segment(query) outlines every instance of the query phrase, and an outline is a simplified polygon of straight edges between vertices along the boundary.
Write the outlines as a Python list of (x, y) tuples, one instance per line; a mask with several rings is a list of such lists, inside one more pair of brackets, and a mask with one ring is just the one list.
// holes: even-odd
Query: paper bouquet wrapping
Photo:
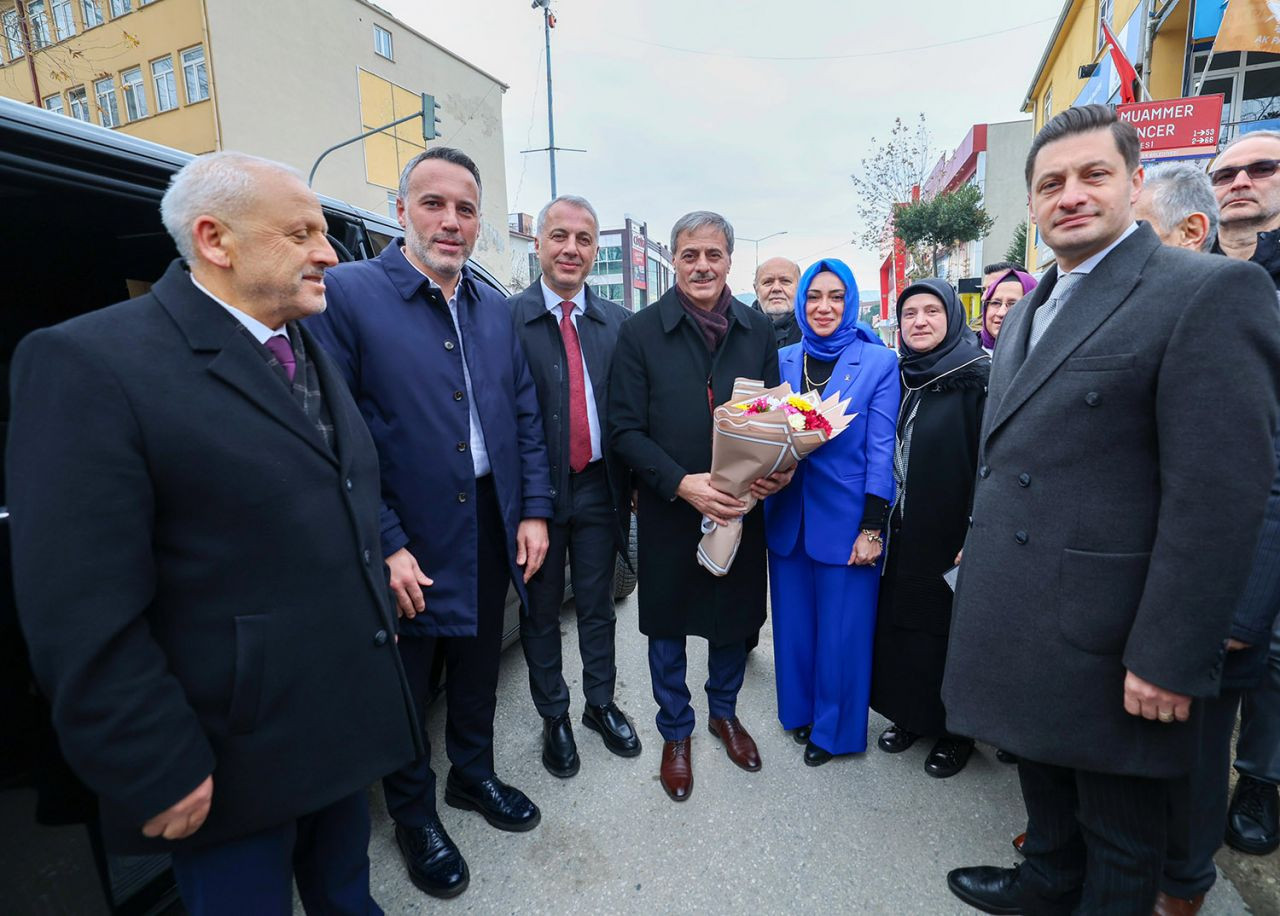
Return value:
[[(748, 491), (753, 480), (790, 468), (844, 430), (857, 414), (846, 415), (848, 400), (840, 401), (838, 393), (824, 400), (816, 390), (797, 395), (787, 383), (767, 390), (759, 380), (737, 378), (731, 399), (713, 411), (713, 445), (710, 483), (714, 487), (746, 503), (748, 513), (758, 502)], [(723, 527), (704, 515), (701, 526), (702, 536), (696, 553), (699, 564), (718, 577), (727, 574), (733, 563), (742, 537), (742, 517)]]

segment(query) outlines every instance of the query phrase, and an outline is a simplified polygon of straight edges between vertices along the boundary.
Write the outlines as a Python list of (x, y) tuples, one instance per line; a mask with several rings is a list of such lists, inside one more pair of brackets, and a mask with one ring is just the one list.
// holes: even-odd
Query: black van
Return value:
[[(18, 341), (29, 332), (142, 293), (178, 255), (159, 217), (159, 202), (172, 174), (193, 157), (189, 154), (0, 97), (0, 303), (0, 442), (8, 432), (8, 365)], [(0, 457), (0, 913), (148, 914), (166, 912), (178, 899), (166, 856), (124, 857), (105, 854), (96, 826), (95, 801), (61, 761), (45, 702), (34, 686), (17, 622), (12, 589), (3, 461)], [(332, 245), (342, 261), (377, 256), (402, 230), (389, 218), (321, 196)], [(518, 637), (519, 610), (513, 589), (508, 598), (504, 627), (504, 647)], [(620, 561), (615, 578), (615, 596), (626, 597), (635, 587), (634, 572)], [(474, 261), (475, 274), (506, 296), (505, 286)]]

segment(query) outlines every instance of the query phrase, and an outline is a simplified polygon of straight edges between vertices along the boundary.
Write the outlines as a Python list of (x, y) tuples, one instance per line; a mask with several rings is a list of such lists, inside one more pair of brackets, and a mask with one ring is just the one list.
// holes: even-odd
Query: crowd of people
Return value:
[[(779, 719), (811, 767), (867, 750), (870, 709), (890, 721), (875, 743), (890, 754), (932, 737), (925, 772), (942, 779), (961, 771), (980, 740), (1017, 765), (1027, 816), (1017, 867), (965, 866), (945, 878), (957, 897), (985, 913), (1195, 913), (1215, 878), (1212, 856), (1223, 839), (1254, 854), (1276, 849), (1280, 743), (1280, 439), (1276, 435), (1280, 349), (1280, 134), (1252, 133), (1226, 147), (1206, 172), (1183, 164), (1143, 173), (1136, 133), (1103, 105), (1059, 113), (1036, 135), (1025, 166), (1031, 214), (1056, 263), (1038, 281), (1013, 262), (987, 267), (976, 333), (955, 290), (942, 278), (914, 281), (896, 297), (897, 349), (858, 321), (858, 283), (841, 260), (758, 265), (753, 308), (729, 293), (734, 228), (718, 213), (691, 211), (671, 229), (676, 286), (635, 315), (591, 292), (600, 221), (585, 197), (557, 196), (536, 217), (539, 280), (506, 302), (466, 266), (480, 229), (481, 174), (463, 151), (431, 147), (404, 168), (396, 205), (404, 236), (371, 260), (337, 264), (318, 200), (290, 168), (235, 152), (201, 155), (174, 176), (161, 212), (181, 256), (144, 296), (28, 336), (15, 354), (9, 459), (15, 584), (22, 626), (68, 762), (99, 797), (110, 849), (168, 852), (190, 913), (291, 913), (293, 881), (309, 913), (380, 913), (369, 892), (367, 786), (379, 779), (410, 880), (429, 895), (452, 898), (468, 887), (469, 865), (442, 825), (424, 709), (440, 660), (445, 666), (445, 801), (509, 832), (535, 829), (544, 812), (494, 771), (494, 716), (505, 597), (513, 586), (523, 606), (521, 640), (548, 773), (567, 780), (581, 769), (558, 631), (568, 565), (583, 669), (580, 723), (620, 757), (641, 754), (641, 729), (617, 704), (612, 572), (636, 513), (639, 628), (647, 639), (663, 790), (677, 802), (693, 793), (695, 710), (687, 679), (687, 638), (708, 642), (707, 729), (738, 768), (759, 770), (762, 756), (735, 708), (770, 595)], [(738, 377), (846, 398), (854, 424), (795, 468), (754, 481), (758, 510), (711, 485), (712, 408), (729, 400)], [(703, 524), (743, 526), (729, 573), (716, 577), (694, 559)], [(1227, 802), (1232, 728), (1242, 708), (1235, 795)]]

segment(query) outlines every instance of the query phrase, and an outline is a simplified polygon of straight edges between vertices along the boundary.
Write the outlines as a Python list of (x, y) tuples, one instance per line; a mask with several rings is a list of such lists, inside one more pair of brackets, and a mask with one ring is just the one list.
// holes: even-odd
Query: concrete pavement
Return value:
[[(972, 914), (947, 891), (944, 876), (953, 866), (1014, 863), (1010, 840), (1024, 825), (1015, 767), (998, 763), (991, 748), (981, 744), (964, 772), (948, 780), (931, 779), (922, 771), (928, 740), (895, 757), (876, 750), (873, 739), (887, 723), (872, 713), (869, 752), (812, 769), (802, 765), (802, 748), (781, 730), (776, 717), (771, 634), (767, 627), (749, 662), (738, 715), (757, 741), (764, 764), (760, 773), (747, 773), (734, 766), (706, 727), (706, 643), (689, 640), (689, 678), (698, 719), (693, 745), (694, 789), (688, 802), (670, 802), (658, 782), (661, 741), (654, 724), (644, 639), (637, 631), (635, 595), (618, 605), (618, 703), (637, 725), (645, 748), (638, 758), (622, 759), (607, 752), (596, 735), (580, 725), (581, 675), (572, 607), (563, 614), (565, 666), (582, 766), (578, 775), (565, 781), (552, 776), (540, 765), (541, 723), (529, 698), (525, 663), (517, 646), (503, 654), (496, 727), (497, 773), (526, 792), (542, 809), (542, 824), (527, 834), (510, 834), (493, 829), (477, 814), (440, 806), (442, 821), (470, 864), (471, 885), (458, 899), (440, 902), (417, 891), (406, 878), (379, 788), (370, 792), (375, 820), (371, 847), (373, 894), (389, 914), (738, 913), (838, 912), (888, 914)], [(1201, 913), (1211, 916), (1249, 912), (1235, 887), (1221, 877)], [(444, 703), (431, 708), (429, 726), (441, 796), (447, 765), (443, 752)]]

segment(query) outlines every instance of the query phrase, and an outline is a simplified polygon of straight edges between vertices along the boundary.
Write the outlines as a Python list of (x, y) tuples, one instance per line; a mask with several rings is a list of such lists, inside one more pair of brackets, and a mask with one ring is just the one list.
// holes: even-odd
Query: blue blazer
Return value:
[[(788, 556), (796, 549), (803, 518), (804, 550), (811, 559), (831, 565), (846, 565), (859, 532), (866, 494), (870, 493), (891, 501), (894, 495), (893, 456), (900, 395), (896, 354), (881, 344), (858, 337), (840, 354), (823, 396), (839, 390), (842, 398), (852, 398), (846, 411), (858, 414), (843, 433), (800, 462), (791, 485), (765, 501), (767, 549)], [(779, 350), (780, 376), (798, 392), (803, 391), (803, 343)]]
[(327, 311), (307, 320), (309, 329), (337, 364), (372, 434), (381, 463), (381, 536), (383, 557), (407, 547), (434, 584), (425, 590), (426, 613), (400, 623), (402, 631), (439, 636), (467, 636), (476, 634), (477, 574), (477, 527), (473, 462), (469, 444), (469, 410), (461, 358), (465, 354), (505, 528), (511, 577), (527, 606), (522, 573), (515, 563), (515, 533), (521, 519), (552, 517), (552, 495), (541, 419), (534, 384), (504, 297), (463, 268), (458, 295), (458, 310), (464, 347), (460, 349), (448, 307), (438, 294), (427, 295), (428, 280), (405, 259), (399, 238), (374, 259), (341, 264), (325, 272)]

